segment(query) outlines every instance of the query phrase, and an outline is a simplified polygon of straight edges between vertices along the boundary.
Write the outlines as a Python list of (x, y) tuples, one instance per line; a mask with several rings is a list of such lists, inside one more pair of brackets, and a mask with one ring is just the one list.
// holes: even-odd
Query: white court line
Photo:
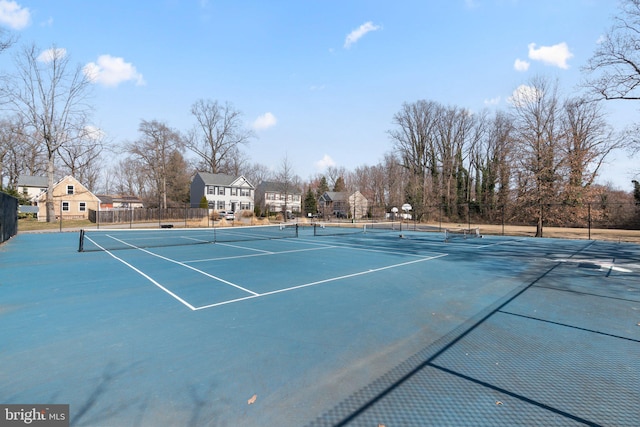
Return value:
[(85, 238), (89, 240), (94, 244), (112, 257), (130, 268), (148, 280), (163, 291), (193, 311), (197, 309), (192, 305), (171, 291), (166, 288), (149, 276), (137, 268), (120, 258), (116, 256), (108, 250), (104, 248), (94, 241), (89, 237), (85, 235)]
[(493, 244), (481, 245), (477, 247), (479, 248), (483, 248), (490, 247), (498, 245), (509, 244), (516, 242), (524, 241), (526, 239), (514, 239), (516, 240), (512, 240), (501, 242), (491, 243)]
[(236, 248), (248, 250), (257, 252), (261, 252), (267, 254), (273, 254), (274, 252), (258, 249), (254, 248), (250, 248), (238, 245), (234, 245), (227, 243), (222, 243), (218, 242), (215, 244), (222, 246), (224, 246)]
[(220, 306), (237, 302), (286, 292), (318, 285), (326, 283), (364, 275), (408, 265), (440, 258), (449, 255), (447, 254), (440, 254), (435, 256), (420, 259), (392, 265), (369, 270), (331, 278), (309, 283), (263, 293), (245, 297), (202, 306), (194, 308), (194, 311)]
[(196, 272), (208, 277), (226, 284), (246, 292), (254, 295), (258, 295), (258, 293), (245, 288), (228, 281), (195, 268), (182, 262), (171, 259), (172, 258), (165, 257), (142, 248), (137, 247), (110, 235), (106, 235), (109, 237), (133, 248), (144, 252), (151, 255), (159, 258), (182, 266)]
[(304, 252), (322, 250), (336, 248), (334, 247), (326, 246), (324, 247), (315, 248), (299, 249), (291, 250), (275, 252), (269, 252), (256, 254), (240, 255), (224, 257), (211, 258), (191, 260), (181, 261), (185, 263), (209, 262), (213, 261), (228, 260), (256, 257), (271, 255), (276, 255), (289, 253)]
[[(411, 253), (392, 250), (372, 249), (371, 247), (364, 244), (341, 243), (337, 243), (333, 246), (330, 246), (330, 248), (343, 249), (349, 249), (361, 251), (375, 252), (389, 254), (398, 254), (406, 256), (418, 257), (422, 257), (425, 255), (413, 254)], [(444, 253), (433, 251), (427, 251), (437, 255), (441, 255)], [(308, 242), (312, 245), (314, 243)], [(304, 240), (302, 241), (309, 242)]]

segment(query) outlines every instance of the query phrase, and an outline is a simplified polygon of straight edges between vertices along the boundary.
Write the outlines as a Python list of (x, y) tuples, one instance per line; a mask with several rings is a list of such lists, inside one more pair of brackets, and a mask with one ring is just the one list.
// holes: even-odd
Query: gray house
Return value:
[(197, 172), (192, 180), (190, 188), (190, 203), (192, 207), (198, 207), (203, 196), (205, 196), (207, 200), (209, 208), (219, 211), (231, 211), (236, 212), (242, 210), (254, 210), (254, 203), (255, 187), (243, 176), (234, 176), (223, 174), (214, 174), (203, 172)]
[(366, 216), (368, 211), (368, 201), (358, 190), (350, 195), (346, 192), (326, 192), (318, 199), (318, 208), (321, 215), (326, 218), (330, 216), (335, 216), (344, 218), (351, 217), (358, 219)]

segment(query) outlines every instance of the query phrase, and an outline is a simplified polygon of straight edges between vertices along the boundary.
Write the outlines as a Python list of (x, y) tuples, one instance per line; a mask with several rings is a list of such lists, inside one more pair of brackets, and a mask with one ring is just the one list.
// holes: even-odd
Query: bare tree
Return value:
[(397, 128), (388, 132), (393, 142), (402, 166), (409, 172), (408, 180), (404, 187), (405, 193), (403, 202), (407, 202), (411, 204), (418, 219), (423, 215), (426, 202), (432, 194), (433, 183), (438, 182), (441, 169), (438, 167), (436, 131), (443, 108), (440, 104), (432, 101), (421, 100), (411, 104), (403, 104), (401, 111), (395, 114), (392, 121)]
[(620, 15), (614, 17), (614, 23), (605, 36), (601, 39), (595, 52), (583, 69), (589, 74), (586, 84), (597, 95), (608, 100), (618, 99), (623, 100), (640, 100), (640, 51), (638, 47), (640, 43), (640, 0), (622, 0), (620, 4)]
[(511, 99), (513, 109), (515, 125), (513, 134), (521, 178), (518, 187), (519, 195), (525, 206), (532, 208), (537, 221), (536, 230), (536, 237), (543, 237), (543, 225), (545, 214), (545, 205), (556, 198), (559, 192), (559, 183), (561, 179), (559, 172), (564, 160), (561, 154), (563, 137), (560, 116), (560, 107), (557, 91), (557, 84), (552, 84), (544, 78), (537, 77), (532, 79), (529, 85), (521, 86)]
[(576, 98), (565, 101), (564, 114), (566, 128), (564, 146), (566, 161), (567, 188), (565, 192), (565, 199), (571, 204), (581, 204), (585, 196), (584, 192), (592, 185), (602, 164), (610, 152), (622, 146), (624, 141), (619, 137), (615, 137), (611, 128), (606, 121), (599, 103), (582, 98)]
[(32, 146), (29, 143), (31, 139), (27, 137), (24, 124), (19, 117), (15, 116), (10, 118), (0, 119), (0, 188), (6, 179), (9, 188), (16, 188), (17, 180), (19, 175), (25, 172), (29, 174), (32, 170), (42, 166), (42, 158), (37, 151), (35, 153)]
[(55, 215), (53, 199), (53, 191), (56, 155), (60, 149), (74, 139), (86, 125), (91, 108), (87, 101), (90, 91), (90, 81), (80, 66), (72, 68), (65, 50), (54, 47), (43, 52), (34, 45), (21, 50), (16, 57), (16, 74), (9, 78), (4, 88), (10, 106), (22, 119), (32, 137), (46, 148), (48, 188), (46, 199), (47, 222), (55, 222)]
[[(583, 70), (588, 75), (585, 84), (597, 97), (607, 100), (627, 100), (636, 101), (640, 100), (640, 37), (640, 0), (620, 0), (620, 14), (614, 17), (612, 25), (604, 37), (600, 40), (597, 48)], [(640, 123), (635, 123), (632, 128), (627, 131), (625, 147), (630, 148), (633, 156), (640, 151)]]
[(58, 149), (58, 153), (68, 172), (91, 190), (95, 190), (100, 172), (100, 161), (105, 145), (104, 141), (105, 137), (104, 133), (98, 129), (92, 127), (88, 127), (81, 130), (81, 134)]
[[(328, 182), (329, 186), (334, 190), (331, 191), (344, 191), (344, 189), (339, 190), (335, 190), (336, 184), (337, 184), (341, 187), (345, 187), (344, 178), (347, 174), (347, 169), (343, 166), (329, 166), (326, 170), (326, 175)], [(344, 182), (339, 183), (340, 179)]]
[(112, 185), (108, 185), (106, 189), (107, 194), (113, 191), (121, 194), (130, 195), (136, 195), (143, 198), (147, 198), (149, 193), (148, 189), (150, 182), (149, 177), (146, 172), (146, 168), (139, 158), (130, 155), (120, 160), (111, 170), (111, 177)]
[(300, 186), (300, 179), (294, 172), (293, 166), (286, 155), (281, 161), (279, 170), (276, 173), (274, 177), (277, 183), (280, 194), (284, 196), (284, 205), (282, 211), (283, 215), (283, 219), (286, 223), (287, 217), (287, 210), (288, 202), (295, 192), (296, 193)]
[(248, 166), (247, 166), (243, 174), (247, 180), (255, 186), (259, 185), (261, 182), (266, 181), (272, 180), (273, 174), (271, 170), (265, 165), (258, 163), (254, 163)]
[(513, 149), (510, 138), (513, 131), (512, 119), (507, 113), (497, 112), (493, 118), (485, 118), (486, 132), (480, 143), (474, 147), (474, 160), (476, 171), (476, 187), (475, 196), (480, 205), (482, 212), (490, 215), (494, 214), (497, 207), (504, 209), (509, 200), (509, 196)]
[(237, 154), (238, 146), (248, 143), (253, 133), (244, 127), (241, 112), (237, 110), (228, 102), (222, 105), (216, 101), (200, 99), (191, 106), (191, 112), (197, 123), (194, 129), (190, 132), (186, 141), (186, 146), (200, 158), (207, 172), (214, 173), (222, 173), (221, 168), (225, 162), (230, 163), (231, 157)]
[(136, 142), (129, 145), (128, 150), (129, 154), (146, 170), (153, 183), (155, 192), (153, 196), (157, 197), (160, 208), (164, 208), (168, 207), (167, 192), (168, 169), (171, 158), (182, 146), (182, 140), (178, 132), (170, 128), (167, 124), (155, 120), (151, 121), (142, 120), (139, 129), (140, 137)]

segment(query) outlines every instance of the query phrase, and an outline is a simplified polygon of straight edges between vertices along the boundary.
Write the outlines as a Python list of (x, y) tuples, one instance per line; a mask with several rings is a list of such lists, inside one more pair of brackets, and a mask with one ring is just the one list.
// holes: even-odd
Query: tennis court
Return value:
[(297, 227), (293, 226), (227, 230), (192, 229), (87, 231), (81, 241), (78, 233), (21, 234), (0, 247), (0, 318), (3, 324), (0, 357), (0, 403), (70, 404), (71, 426), (442, 426), (587, 425), (636, 426), (640, 415), (640, 245), (582, 240), (541, 239), (431, 232), (384, 228)]

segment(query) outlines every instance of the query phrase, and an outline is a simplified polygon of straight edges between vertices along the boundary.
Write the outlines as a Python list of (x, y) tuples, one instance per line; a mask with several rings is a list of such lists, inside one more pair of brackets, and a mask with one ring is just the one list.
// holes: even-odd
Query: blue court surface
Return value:
[[(609, 242), (508, 237), (454, 238), (445, 243), (441, 233), (382, 231), (333, 236), (314, 236), (312, 228), (300, 228), (297, 238), (205, 242), (205, 236), (183, 235), (180, 229), (165, 230), (158, 245), (142, 245), (134, 234), (106, 238), (124, 245), (110, 248), (88, 235), (81, 253), (78, 233), (20, 234), (0, 247), (0, 404), (69, 404), (72, 426), (579, 426), (640, 426), (640, 245)], [(167, 246), (177, 236), (200, 244)]]

